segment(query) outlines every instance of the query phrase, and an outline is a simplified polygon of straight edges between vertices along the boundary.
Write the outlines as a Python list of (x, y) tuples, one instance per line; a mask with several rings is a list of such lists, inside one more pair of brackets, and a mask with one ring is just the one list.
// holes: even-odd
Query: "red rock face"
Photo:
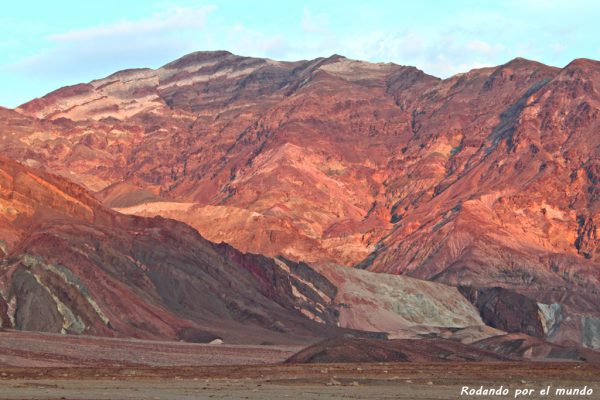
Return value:
[[(240, 252), (227, 244), (214, 244), (204, 239), (193, 229), (183, 223), (158, 217), (148, 218), (119, 214), (105, 207), (86, 190), (64, 178), (34, 170), (0, 156), (0, 327), (32, 331), (209, 342), (216, 339), (237, 343), (307, 343), (325, 337), (347, 334), (383, 337), (385, 332), (411, 328), (416, 325), (463, 327), (483, 325), (476, 310), (454, 287), (397, 276), (387, 279), (385, 287), (373, 287), (373, 282), (381, 277), (374, 273), (333, 266), (322, 273), (307, 264)], [(400, 302), (410, 305), (411, 309), (399, 310)], [(415, 299), (415, 285), (420, 297)]]
[(161, 68), (123, 71), (103, 79), (60, 90), (21, 106), (17, 112), (3, 110), (1, 150), (15, 159), (49, 169), (90, 188), (105, 203), (129, 214), (160, 215), (184, 221), (215, 242), (224, 241), (241, 250), (322, 264), (333, 263), (477, 288), (504, 286), (538, 303), (564, 305), (578, 322), (569, 328), (579, 342), (597, 321), (600, 249), (597, 232), (599, 206), (600, 146), (600, 63), (592, 60), (575, 60), (562, 70), (522, 59), (440, 80), (410, 67), (354, 61), (338, 56), (294, 63), (239, 57), (225, 52), (192, 54)]
[[(28, 132), (6, 151), (20, 160), (40, 163), (98, 192), (102, 199), (126, 212), (173, 217), (189, 223), (211, 240), (228, 242), (243, 250), (313, 262), (360, 263), (378, 247), (395, 248), (373, 261), (372, 269), (399, 272), (420, 267), (434, 248), (399, 257), (402, 247), (419, 248), (411, 245), (410, 235), (432, 235), (450, 220), (476, 220), (481, 198), (492, 204), (495, 214), (521, 228), (523, 218), (534, 227), (526, 240), (545, 251), (580, 254), (589, 259), (596, 258), (595, 211), (581, 201), (575, 211), (569, 202), (549, 197), (534, 200), (545, 217), (521, 215), (524, 208), (530, 209), (535, 186), (556, 187), (560, 180), (553, 171), (559, 163), (570, 182), (571, 199), (579, 193), (594, 200), (586, 191), (595, 185), (594, 136), (598, 97), (593, 85), (598, 67), (594, 61), (577, 61), (562, 71), (520, 58), (500, 67), (477, 70), (441, 81), (410, 67), (352, 61), (339, 56), (293, 63), (238, 57), (225, 52), (192, 54), (156, 70), (127, 70), (85, 85), (62, 89), (18, 108), (22, 113), (44, 118), (46, 138)], [(434, 274), (449, 264), (445, 261), (422, 275)], [(35, 141), (37, 145), (19, 149), (19, 144)], [(546, 219), (555, 230), (543, 232)], [(587, 165), (567, 168), (577, 160)], [(447, 241), (435, 239), (435, 249)]]
[[(137, 213), (167, 215), (188, 222), (212, 241), (227, 241), (242, 250), (315, 262), (328, 261), (350, 265), (367, 256), (379, 238), (391, 227), (389, 210), (386, 206), (384, 183), (388, 175), (387, 164), (410, 123), (409, 112), (399, 112), (397, 100), (386, 91), (403, 89), (419, 91), (426, 85), (437, 80), (413, 68), (355, 62), (340, 57), (293, 63), (244, 58), (222, 53), (200, 53), (185, 57), (156, 71), (146, 70), (125, 71), (89, 84), (85, 89), (62, 90), (20, 107), (19, 112), (42, 118), (54, 132), (51, 139), (43, 138), (30, 154), (25, 156), (21, 137), (9, 154), (23, 161), (29, 158), (96, 191), (113, 206), (134, 205), (142, 191), (166, 202), (136, 209)], [(193, 203), (193, 207), (173, 210), (174, 202)], [(134, 94), (143, 89), (148, 95), (141, 97)], [(133, 188), (128, 196), (123, 187)], [(119, 110), (106, 109), (108, 103)]]
[[(335, 334), (335, 313), (328, 300), (320, 303), (321, 296), (335, 296), (335, 287), (312, 269), (305, 267), (312, 286), (308, 288), (272, 260), (262, 256), (244, 255), (226, 245), (215, 245), (203, 239), (192, 229), (181, 223), (160, 218), (149, 219), (120, 215), (105, 208), (84, 189), (62, 178), (37, 172), (0, 157), (0, 240), (5, 254), (0, 265), (0, 326), (25, 330), (127, 337), (181, 339), (191, 341), (210, 341), (218, 337), (231, 342), (259, 343), (263, 341), (284, 342), (301, 342)], [(301, 267), (290, 261), (285, 268), (293, 270)], [(305, 317), (310, 313), (321, 324)]]

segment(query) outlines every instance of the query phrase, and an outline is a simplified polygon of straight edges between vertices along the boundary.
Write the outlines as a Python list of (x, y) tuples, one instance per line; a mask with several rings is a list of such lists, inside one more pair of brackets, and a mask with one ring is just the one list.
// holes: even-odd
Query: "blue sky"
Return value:
[(282, 60), (308, 59), (337, 53), (351, 58), (416, 66), (430, 74), (445, 77), (477, 67), (500, 64), (519, 56), (561, 67), (576, 57), (600, 59), (600, 2), (596, 0), (577, 0), (415, 1), (387, 0), (305, 1), (233, 1), (158, 1), (144, 0), (64, 1), (10, 1), (3, 5), (0, 24), (0, 106), (13, 107), (64, 85), (90, 81), (124, 68), (141, 67), (158, 67), (191, 51), (224, 49), (240, 55), (267, 57)]

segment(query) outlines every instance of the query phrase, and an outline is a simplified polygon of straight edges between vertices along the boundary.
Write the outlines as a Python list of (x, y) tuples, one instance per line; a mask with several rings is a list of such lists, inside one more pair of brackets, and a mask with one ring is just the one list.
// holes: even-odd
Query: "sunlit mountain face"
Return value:
[[(446, 328), (480, 327), (481, 338), (506, 331), (560, 344), (600, 348), (600, 250), (597, 229), (600, 205), (600, 62), (578, 58), (562, 69), (519, 58), (499, 66), (473, 70), (441, 80), (413, 67), (358, 61), (339, 56), (294, 62), (236, 56), (227, 52), (197, 52), (155, 69), (125, 70), (97, 80), (59, 89), (12, 110), (0, 109), (0, 147), (3, 158), (0, 174), (0, 241), (1, 269), (0, 314), (4, 325), (26, 330), (207, 341), (306, 343), (347, 330), (393, 333), (424, 325)], [(240, 326), (250, 323), (250, 331), (240, 331)]]

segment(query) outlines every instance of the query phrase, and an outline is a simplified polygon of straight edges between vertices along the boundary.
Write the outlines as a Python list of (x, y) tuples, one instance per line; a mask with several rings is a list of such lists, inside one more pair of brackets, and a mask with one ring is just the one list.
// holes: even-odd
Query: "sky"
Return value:
[(227, 50), (240, 55), (272, 58), (278, 60), (300, 60), (339, 54), (353, 59), (413, 65), (430, 74), (444, 78), (479, 67), (502, 64), (516, 57), (522, 57), (561, 67), (578, 57), (600, 59), (600, 1), (596, 0), (418, 0), (344, 0), (267, 1), (255, 0), (192, 0), (170, 1), (161, 0), (45, 1), (13, 1), (3, 4), (0, 18), (0, 106), (14, 107), (63, 86), (101, 78), (121, 69), (141, 67), (156, 68), (193, 51), (206, 50)]

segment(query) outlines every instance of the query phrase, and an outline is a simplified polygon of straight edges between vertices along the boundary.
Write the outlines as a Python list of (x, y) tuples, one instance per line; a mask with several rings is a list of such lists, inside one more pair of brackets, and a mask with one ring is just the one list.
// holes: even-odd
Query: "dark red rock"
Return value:
[(477, 307), (483, 320), (487, 325), (501, 330), (507, 332), (521, 332), (531, 336), (541, 338), (545, 337), (543, 323), (540, 318), (540, 314), (538, 304), (533, 300), (523, 295), (510, 290), (498, 287), (492, 288), (481, 288), (459, 287), (459, 291)]
[(536, 361), (573, 361), (597, 363), (600, 362), (600, 352), (578, 346), (562, 346), (525, 335), (513, 333), (514, 334), (502, 335), (479, 341), (472, 344), (474, 347), (494, 352), (503, 355), (511, 357), (521, 357)]
[(471, 362), (515, 360), (519, 358), (496, 354), (491, 351), (481, 349), (454, 341), (442, 339), (398, 339), (390, 340), (355, 338), (332, 338), (316, 344), (302, 350), (287, 360), (286, 363), (355, 363), (378, 362)]

